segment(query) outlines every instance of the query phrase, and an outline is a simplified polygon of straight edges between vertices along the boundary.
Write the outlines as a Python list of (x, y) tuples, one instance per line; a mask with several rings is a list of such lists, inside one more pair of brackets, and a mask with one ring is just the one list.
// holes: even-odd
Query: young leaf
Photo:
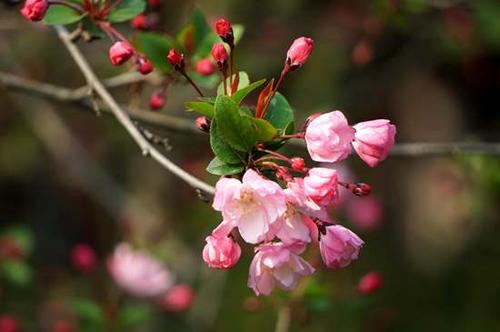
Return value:
[(155, 33), (137, 33), (137, 41), (138, 41), (136, 46), (138, 50), (146, 55), (150, 60), (155, 68), (159, 69), (165, 72), (169, 72), (172, 70), (171, 66), (165, 58), (170, 48), (175, 47), (175, 42), (170, 38), (166, 36)]
[(136, 326), (142, 324), (151, 318), (153, 313), (149, 305), (145, 303), (138, 303), (136, 304), (130, 304), (124, 305), (119, 314), (119, 320), (121, 327), (125, 329)]
[(218, 129), (224, 141), (234, 149), (245, 152), (249, 152), (253, 148), (257, 141), (256, 132), (255, 128), (250, 118), (241, 116), (239, 112), (238, 105), (229, 97), (221, 95), (217, 97), (215, 105), (215, 118), (217, 122)]
[(122, 0), (118, 7), (111, 12), (106, 18), (111, 22), (121, 22), (126, 21), (140, 14), (145, 10), (146, 4), (144, 0)]
[(244, 169), (244, 165), (240, 164), (229, 164), (225, 163), (216, 157), (215, 157), (209, 164), (206, 169), (209, 173), (220, 176), (232, 175), (241, 173)]
[(267, 121), (263, 119), (259, 119), (251, 117), (249, 118), (253, 123), (255, 127), (257, 135), (257, 141), (261, 142), (265, 142), (272, 141), (277, 132), (276, 128), (274, 128), (272, 124)]
[(80, 320), (97, 324), (101, 324), (104, 320), (104, 314), (102, 308), (96, 303), (92, 301), (85, 299), (74, 299), (69, 302), (72, 309)]
[(294, 114), (293, 110), (284, 96), (279, 93), (277, 93), (271, 101), (268, 109), (264, 117), (267, 120), (276, 128), (281, 132), (279, 133), (285, 133), (286, 129), (294, 131), (290, 126), (294, 121)]
[(231, 27), (233, 28), (234, 39), (234, 43), (237, 44), (238, 44), (241, 39), (242, 38), (245, 31), (245, 29), (243, 25), (239, 24), (235, 24)]
[(73, 9), (60, 5), (51, 5), (45, 15), (44, 19), (44, 23), (48, 25), (64, 25), (76, 22), (83, 18), (84, 15), (77, 12)]
[(217, 123), (214, 119), (211, 124), (210, 129), (210, 141), (211, 147), (216, 157), (222, 161), (226, 163), (233, 164), (241, 163), (242, 160), (244, 160), (244, 156), (240, 156), (238, 152), (232, 149), (223, 139), (219, 132), (217, 127)]
[[(243, 71), (239, 72), (239, 80), (237, 90), (243, 89), (244, 88), (250, 84), (249, 78), (247, 73)], [(221, 82), (218, 87), (217, 90), (217, 94), (219, 95), (223, 95), (224, 93), (224, 89), (223, 82)], [(231, 89), (229, 77), (226, 80), (227, 88), (229, 94)], [(237, 73), (233, 74), (233, 78), (235, 78), (237, 74), (235, 74)]]
[(254, 82), (247, 86), (235, 92), (231, 97), (237, 104), (240, 104), (243, 99), (254, 90), (258, 88), (260, 86), (266, 81), (265, 79), (261, 79), (261, 80)]
[(1, 272), (4, 278), (10, 282), (16, 285), (21, 286), (26, 286), (32, 281), (33, 277), (33, 271), (30, 266), (26, 263), (22, 261), (10, 260), (4, 260), (1, 265)]
[(213, 118), (214, 114), (214, 105), (211, 104), (206, 102), (200, 102), (186, 102), (185, 105), (187, 111), (192, 112), (196, 112), (206, 116), (211, 119)]
[(194, 45), (197, 50), (205, 39), (207, 35), (213, 32), (211, 28), (208, 24), (205, 16), (203, 12), (198, 8), (194, 8), (192, 15), (192, 23), (194, 30)]

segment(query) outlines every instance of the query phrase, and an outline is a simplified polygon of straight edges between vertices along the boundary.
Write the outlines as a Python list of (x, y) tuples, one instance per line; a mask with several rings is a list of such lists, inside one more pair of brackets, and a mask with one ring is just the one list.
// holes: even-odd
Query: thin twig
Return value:
[(278, 313), (278, 315), (276, 324), (275, 328), (275, 332), (287, 332), (289, 331), (291, 316), (291, 311), (289, 306), (287, 305), (283, 305), (279, 308)]
[(167, 158), (154, 147), (148, 141), (134, 125), (128, 114), (121, 108), (105, 87), (99, 80), (82, 54), (76, 45), (70, 40), (68, 32), (63, 26), (56, 26), (55, 28), (59, 37), (71, 55), (90, 86), (109, 108), (113, 114), (120, 123), (127, 131), (140, 148), (144, 156), (150, 156), (167, 169), (190, 185), (194, 188), (199, 189), (214, 194), (215, 188), (188, 173)]

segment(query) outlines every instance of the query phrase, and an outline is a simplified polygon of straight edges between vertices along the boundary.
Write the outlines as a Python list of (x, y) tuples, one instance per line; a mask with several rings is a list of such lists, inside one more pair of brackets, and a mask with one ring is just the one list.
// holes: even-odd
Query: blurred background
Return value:
[[(142, 154), (115, 119), (107, 115), (98, 116), (77, 104), (56, 102), (0, 85), (0, 316), (0, 332), (13, 331), (6, 319), (16, 319), (21, 331), (275, 331), (276, 308), (288, 295), (279, 291), (272, 297), (255, 297), (246, 284), (252, 249), (246, 246), (240, 263), (228, 272), (207, 269), (200, 256), (205, 237), (220, 221), (220, 216), (189, 187)], [(363, 1), (282, 0), (262, 1), (163, 1), (160, 10), (163, 31), (175, 34), (188, 20), (195, 5), (205, 13), (210, 24), (221, 15), (246, 27), (237, 51), (236, 63), (254, 79), (278, 77), (287, 49), (294, 38), (305, 34), (315, 40), (314, 52), (307, 65), (289, 75), (281, 90), (296, 111), (299, 124), (311, 113), (341, 109), (352, 122), (386, 117), (398, 126), (397, 142), (500, 141), (499, 93), (500, 89), (500, 2), (495, 0), (385, 0)], [(500, 331), (500, 157), (483, 155), (427, 156), (410, 157), (392, 156), (373, 170), (354, 157), (337, 166), (346, 179), (371, 183), (374, 193), (366, 198), (345, 197), (340, 207), (332, 212), (338, 220), (358, 233), (366, 243), (359, 260), (344, 270), (332, 271), (322, 267), (316, 249), (309, 253), (319, 269), (291, 305), (291, 331)], [(52, 28), (22, 20), (16, 0), (4, 0), (0, 9), (0, 71), (70, 88), (78, 88), (86, 83)], [(165, 299), (146, 300), (130, 296), (113, 283), (105, 264), (117, 244), (125, 240), (159, 258), (175, 276), (175, 283), (190, 287), (185, 305), (171, 307)], [(151, 129), (168, 139), (172, 149), (166, 154), (184, 168), (213, 185), (217, 179), (204, 171), (211, 155), (207, 136)], [(126, 70), (110, 66), (107, 56), (109, 40), (78, 44), (100, 77), (110, 77)], [(112, 90), (115, 97), (123, 103), (146, 109), (152, 87), (144, 83)], [(187, 85), (170, 88), (163, 113), (195, 119), (184, 111), (183, 103), (196, 96)], [(383, 280), (382, 287), (367, 292), (357, 286), (362, 277), (375, 270)], [(96, 252), (88, 270), (80, 260), (92, 254), (74, 252), (79, 243)], [(286, 153), (305, 157), (305, 151), (291, 147)], [(118, 27), (129, 36), (134, 33), (127, 23)]]

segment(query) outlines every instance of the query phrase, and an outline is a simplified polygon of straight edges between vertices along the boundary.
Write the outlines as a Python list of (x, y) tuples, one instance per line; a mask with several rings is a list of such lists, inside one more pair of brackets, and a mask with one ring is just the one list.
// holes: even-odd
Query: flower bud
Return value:
[(136, 65), (137, 69), (141, 74), (146, 75), (152, 72), (153, 70), (153, 66), (151, 62), (147, 57), (143, 55), (139, 55), (136, 60)]
[(163, 92), (159, 92), (152, 95), (149, 100), (149, 106), (151, 110), (159, 110), (165, 106), (166, 100), (165, 94)]
[(96, 257), (95, 252), (93, 248), (86, 244), (78, 244), (72, 248), (71, 254), (71, 258), (72, 264), (76, 269), (82, 272), (89, 272), (95, 268), (96, 264)]
[(169, 51), (167, 58), (169, 62), (174, 68), (176, 70), (182, 70), (184, 67), (184, 55), (180, 53), (175, 49), (171, 48)]
[(44, 17), (46, 13), (49, 6), (49, 4), (47, 0), (27, 0), (21, 10), (21, 14), (28, 20), (33, 21), (41, 21)]
[(362, 294), (371, 294), (377, 291), (378, 289), (382, 287), (383, 283), (383, 278), (381, 274), (377, 272), (370, 272), (360, 279), (358, 286), (358, 291)]
[(352, 127), (356, 130), (354, 140), (352, 144), (356, 152), (363, 161), (371, 167), (375, 167), (376, 166), (387, 157), (395, 141), (396, 128), (389, 120), (383, 119), (361, 122)]
[(162, 301), (162, 305), (165, 310), (175, 312), (184, 311), (190, 308), (193, 303), (195, 298), (195, 294), (193, 288), (186, 284), (178, 284), (170, 289), (165, 295)]
[(233, 29), (229, 21), (224, 18), (219, 18), (215, 23), (215, 30), (216, 32), (223, 41), (231, 45), (234, 41)]
[(211, 53), (215, 61), (219, 66), (223, 65), (227, 62), (228, 56), (227, 52), (223, 44), (221, 43), (215, 43), (212, 48)]
[(361, 183), (351, 184), (349, 185), (350, 187), (351, 192), (357, 196), (365, 196), (370, 194), (371, 192), (371, 187), (369, 184), (363, 183), (359, 182)]
[(211, 60), (207, 58), (199, 60), (196, 64), (195, 69), (197, 73), (204, 76), (208, 76), (214, 73), (214, 67)]
[(3, 314), (5, 315), (0, 316), (0, 332), (20, 332), (19, 322), (12, 316), (8, 314)]
[(305, 64), (313, 50), (314, 41), (312, 39), (305, 37), (301, 37), (294, 40), (287, 53), (287, 57), (286, 62), (290, 69), (295, 69)]
[(330, 225), (321, 229), (321, 234), (319, 243), (321, 256), (325, 264), (326, 265), (331, 268), (342, 268), (347, 266), (354, 260), (358, 258), (360, 250), (365, 243), (354, 233), (345, 227), (338, 225)]
[(291, 163), (292, 169), (296, 170), (297, 171), (303, 171), (305, 166), (305, 162), (303, 158), (297, 157), (293, 157), (295, 158), (291, 158)]
[(152, 7), (159, 7), (161, 4), (161, 0), (148, 0), (148, 4)]
[(196, 118), (195, 123), (196, 128), (204, 132), (207, 132), (207, 134), (210, 130), (210, 121), (207, 117), (203, 116), (200, 116)]
[(135, 29), (143, 30), (147, 30), (149, 27), (147, 15), (141, 14), (132, 19), (131, 22), (131, 26)]
[(109, 52), (109, 57), (112, 64), (116, 66), (122, 65), (124, 63), (132, 57), (134, 53), (134, 50), (130, 44), (126, 41), (117, 41), (110, 47)]
[(233, 267), (239, 260), (241, 253), (241, 249), (237, 242), (234, 241), (231, 237), (225, 236), (220, 238), (215, 236), (210, 235), (206, 239), (207, 244), (205, 246), (202, 253), (203, 259), (207, 264), (210, 268), (224, 269), (228, 269)]

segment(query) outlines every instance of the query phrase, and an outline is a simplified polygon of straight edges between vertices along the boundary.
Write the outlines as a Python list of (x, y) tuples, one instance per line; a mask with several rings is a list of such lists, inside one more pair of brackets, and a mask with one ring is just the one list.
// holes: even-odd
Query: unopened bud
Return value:
[(167, 58), (169, 62), (174, 68), (174, 69), (178, 71), (183, 70), (184, 66), (184, 56), (175, 49), (171, 48), (169, 51)]
[(146, 75), (152, 72), (153, 70), (153, 66), (150, 60), (146, 57), (142, 55), (141, 55), (137, 57), (136, 61), (136, 65), (137, 69), (141, 74)]
[(167, 311), (177, 312), (184, 311), (190, 308), (194, 301), (195, 297), (195, 293), (192, 287), (186, 284), (180, 284), (171, 288), (165, 295), (162, 301), (163, 308)]
[(215, 61), (219, 66), (223, 65), (227, 62), (228, 56), (227, 52), (223, 44), (221, 43), (215, 43), (212, 48), (211, 53)]
[(210, 121), (207, 117), (203, 116), (201, 116), (196, 118), (195, 123), (196, 128), (204, 132), (207, 132), (207, 134), (210, 130)]
[(116, 66), (122, 65), (124, 63), (132, 57), (134, 53), (134, 50), (130, 44), (126, 41), (117, 41), (110, 47), (109, 52), (109, 57), (112, 64)]
[(303, 171), (305, 166), (305, 162), (303, 158), (298, 157), (294, 157), (292, 158), (291, 159), (291, 163), (292, 169), (296, 170), (297, 171)]
[(358, 183), (354, 184), (351, 184), (349, 185), (351, 192), (357, 196), (365, 196), (371, 193), (371, 187), (369, 184), (363, 183)]
[(131, 25), (134, 29), (145, 30), (149, 29), (148, 19), (146, 15), (142, 14), (140, 14), (132, 19), (131, 21)]
[(72, 248), (71, 255), (71, 260), (74, 267), (79, 270), (83, 272), (88, 272), (92, 271), (95, 267), (97, 262), (95, 252), (93, 248), (86, 244), (78, 244)]
[(288, 66), (289, 66), (291, 70), (295, 69), (305, 64), (313, 50), (314, 41), (312, 39), (305, 37), (301, 37), (294, 40), (287, 53), (287, 57), (286, 62)]
[(224, 18), (219, 18), (215, 23), (215, 30), (216, 32), (222, 40), (230, 45), (234, 44), (234, 36), (232, 27), (229, 21)]
[(0, 331), (3, 332), (19, 332), (21, 331), (19, 323), (14, 317), (8, 314), (4, 314), (0, 316)]
[(48, 1), (46, 0), (27, 0), (24, 4), (23, 8), (21, 9), (21, 13), (27, 20), (34, 21), (41, 21), (44, 17), (48, 9), (49, 5)]
[(365, 276), (360, 279), (358, 286), (358, 291), (362, 294), (371, 294), (378, 290), (378, 289), (382, 287), (383, 283), (383, 278), (381, 274), (377, 272), (372, 272), (365, 275)]
[(211, 60), (207, 58), (199, 60), (196, 64), (195, 69), (197, 73), (204, 76), (208, 76), (214, 73), (214, 68), (213, 64)]
[(290, 182), (293, 181), (293, 177), (290, 174), (287, 168), (283, 167), (279, 167), (276, 171), (276, 175), (278, 179), (281, 179), (286, 182)]
[(166, 100), (165, 94), (163, 92), (159, 92), (152, 95), (149, 100), (149, 106), (151, 110), (159, 110), (165, 106)]

